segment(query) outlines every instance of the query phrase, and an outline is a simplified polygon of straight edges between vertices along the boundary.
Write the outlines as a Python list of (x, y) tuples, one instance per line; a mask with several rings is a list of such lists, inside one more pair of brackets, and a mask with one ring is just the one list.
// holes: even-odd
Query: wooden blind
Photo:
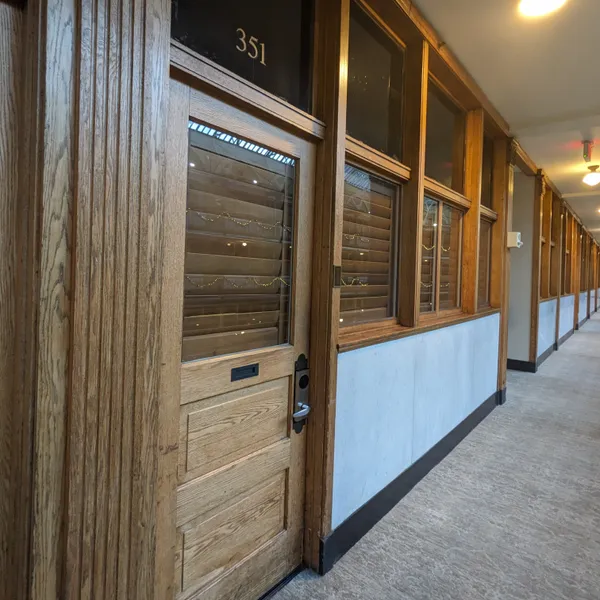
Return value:
[(482, 218), (480, 225), (479, 256), (478, 291), (478, 307), (485, 307), (490, 305), (490, 282), (491, 260), (491, 238), (492, 222)]
[(394, 316), (396, 280), (396, 256), (395, 227), (399, 188), (351, 165), (345, 165), (345, 176), (343, 230), (341, 311), (340, 320), (342, 326)]
[(280, 344), (288, 341), (289, 294), (291, 283), (292, 227), (295, 160), (250, 142), (196, 123), (190, 123), (189, 164), (187, 214), (182, 357), (184, 361)]
[(420, 312), (425, 313), (434, 312), (437, 308), (436, 304), (437, 258), (438, 218), (439, 206), (437, 201), (426, 197), (424, 201), (421, 258), (420, 306)]

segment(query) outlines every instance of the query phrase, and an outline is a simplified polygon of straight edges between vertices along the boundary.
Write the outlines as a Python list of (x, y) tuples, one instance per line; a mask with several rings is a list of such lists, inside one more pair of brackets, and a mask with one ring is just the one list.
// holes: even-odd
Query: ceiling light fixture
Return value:
[(597, 171), (600, 165), (589, 166), (590, 173), (586, 174), (583, 179), (584, 183), (590, 186), (597, 186), (600, 182), (600, 175)]
[(521, 0), (519, 6), (519, 10), (521, 14), (527, 17), (541, 17), (556, 11), (566, 4), (567, 0)]

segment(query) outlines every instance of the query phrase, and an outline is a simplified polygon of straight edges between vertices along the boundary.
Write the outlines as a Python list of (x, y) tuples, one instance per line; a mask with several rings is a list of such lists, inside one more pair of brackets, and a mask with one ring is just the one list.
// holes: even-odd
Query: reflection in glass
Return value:
[(464, 159), (464, 130), (465, 126), (464, 115), (461, 110), (452, 103), (434, 83), (430, 80), (428, 91), (425, 175), (450, 188), (462, 193), (463, 189)]
[(440, 310), (446, 310), (460, 307), (461, 258), (461, 236), (462, 212), (448, 205), (443, 205), (442, 216), (440, 277)]
[(395, 312), (396, 278), (395, 226), (399, 191), (398, 187), (353, 166), (345, 165), (345, 174), (342, 255), (341, 326), (376, 320), (394, 316)]
[(438, 217), (438, 202), (426, 197), (424, 201), (421, 258), (420, 304), (420, 312), (425, 313), (432, 312), (436, 310), (435, 302), (436, 294), (437, 259)]
[(184, 361), (286, 343), (289, 339), (289, 297), (291, 286), (291, 268), (295, 163), (293, 159), (240, 138), (197, 123), (189, 122), (189, 156), (182, 357)]
[(490, 281), (491, 259), (491, 236), (492, 222), (482, 219), (480, 223), (479, 256), (478, 283), (478, 306), (481, 307), (489, 306), (490, 302)]
[(347, 118), (347, 131), (349, 135), (399, 160), (401, 159), (403, 50), (386, 35), (360, 7), (352, 2), (351, 9), (349, 44)]

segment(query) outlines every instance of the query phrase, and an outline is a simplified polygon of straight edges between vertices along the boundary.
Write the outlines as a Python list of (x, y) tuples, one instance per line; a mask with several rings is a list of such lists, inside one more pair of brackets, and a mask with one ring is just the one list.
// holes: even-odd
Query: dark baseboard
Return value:
[(303, 566), (299, 566), (282, 580), (262, 596), (258, 600), (269, 600), (275, 597), (276, 594), (282, 589), (300, 573), (307, 568)]
[(323, 575), (330, 571), (334, 564), (400, 501), (480, 423), (493, 411), (496, 406), (503, 403), (506, 396), (506, 389), (495, 393), (482, 404), (422, 457), (355, 512), (327, 536), (320, 541), (320, 556), (319, 573)]
[(497, 406), (500, 406), (506, 403), (507, 396), (507, 392), (506, 388), (503, 388), (503, 389), (497, 392), (496, 395), (496, 402)]
[(554, 344), (553, 344), (544, 352), (539, 356), (536, 362), (536, 371), (541, 365), (554, 351)]
[(575, 330), (573, 329), (572, 329), (559, 339), (558, 344), (559, 347), (563, 344), (573, 335)]
[(514, 370), (527, 372), (532, 373), (536, 373), (537, 369), (537, 366), (535, 362), (525, 361), (513, 359), (507, 359), (507, 368), (510, 370)]
[(588, 317), (585, 317), (583, 320), (578, 323), (578, 329), (582, 327), (585, 324), (588, 319)]

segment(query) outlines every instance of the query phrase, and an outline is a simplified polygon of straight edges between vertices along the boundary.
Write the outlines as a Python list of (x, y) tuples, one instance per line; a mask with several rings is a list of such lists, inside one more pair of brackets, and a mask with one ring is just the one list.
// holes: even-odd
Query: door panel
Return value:
[(294, 409), (295, 363), (302, 354), (308, 357), (312, 224), (315, 149), (312, 144), (203, 93), (173, 82), (173, 89), (186, 100), (179, 114), (188, 122), (186, 139), (181, 135), (184, 125), (173, 123), (170, 136), (170, 180), (181, 178), (187, 182), (185, 197), (173, 198), (168, 217), (178, 221), (186, 243), (176, 268), (182, 275), (182, 345), (180, 433), (176, 521), (178, 540), (175, 587), (180, 598), (253, 600), (265, 592), (302, 561), (305, 448), (305, 433), (295, 433), (291, 426)]

